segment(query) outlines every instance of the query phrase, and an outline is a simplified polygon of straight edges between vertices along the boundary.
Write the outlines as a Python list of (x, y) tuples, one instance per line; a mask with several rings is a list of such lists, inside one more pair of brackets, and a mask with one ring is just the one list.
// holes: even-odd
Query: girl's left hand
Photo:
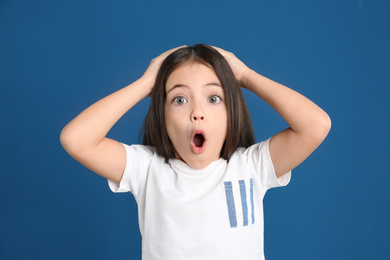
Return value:
[(220, 48), (213, 46), (212, 47), (222, 54), (229, 64), (237, 80), (238, 80), (242, 87), (246, 87), (247, 80), (246, 76), (250, 69), (240, 60), (232, 53), (224, 50)]

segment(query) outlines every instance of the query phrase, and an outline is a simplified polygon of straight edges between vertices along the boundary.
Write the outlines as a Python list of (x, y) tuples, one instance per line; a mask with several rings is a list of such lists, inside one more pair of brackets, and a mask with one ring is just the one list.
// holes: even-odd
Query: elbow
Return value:
[(324, 112), (324, 113), (318, 120), (315, 124), (313, 128), (312, 137), (313, 141), (317, 143), (318, 145), (322, 143), (323, 141), (327, 136), (330, 131), (332, 124), (331, 120), (329, 116), (329, 115)]
[(332, 124), (331, 120), (328, 114), (325, 113), (324, 118), (322, 121), (322, 130), (324, 137), (325, 138), (328, 134), (330, 131)]
[(72, 143), (72, 139), (66, 127), (61, 131), (60, 136), (60, 142), (63, 148), (69, 153), (70, 148)]
[(96, 149), (97, 145), (91, 141), (91, 139), (84, 131), (80, 131), (80, 129), (76, 129), (68, 125), (60, 132), (60, 142), (63, 147), (68, 154), (75, 159), (79, 161), (84, 159), (89, 156), (94, 149)]
[(69, 153), (73, 158), (75, 154), (77, 154), (80, 149), (80, 143), (81, 145), (80, 139), (76, 134), (69, 130), (67, 126), (61, 131), (60, 136), (60, 142), (63, 147), (67, 153)]

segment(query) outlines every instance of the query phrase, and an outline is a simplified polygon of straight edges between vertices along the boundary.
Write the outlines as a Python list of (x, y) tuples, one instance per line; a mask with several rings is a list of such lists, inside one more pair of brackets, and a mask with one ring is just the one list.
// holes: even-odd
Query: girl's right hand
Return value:
[(147, 69), (143, 75), (140, 79), (141, 80), (145, 82), (145, 86), (148, 88), (147, 92), (149, 97), (151, 93), (155, 84), (156, 78), (161, 65), (167, 56), (168, 56), (175, 51), (181, 48), (186, 47), (186, 45), (184, 45), (169, 50), (163, 53), (151, 61)]

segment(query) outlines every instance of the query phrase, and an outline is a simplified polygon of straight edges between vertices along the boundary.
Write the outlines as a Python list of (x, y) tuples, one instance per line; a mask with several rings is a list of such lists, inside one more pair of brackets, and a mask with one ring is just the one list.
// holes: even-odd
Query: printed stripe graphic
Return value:
[[(248, 209), (247, 205), (246, 188), (245, 181), (243, 180), (239, 180), (240, 194), (242, 206), (243, 220), (243, 224), (244, 226), (248, 226)], [(253, 213), (253, 210), (252, 211)]]
[(237, 223), (236, 212), (233, 194), (233, 187), (231, 182), (229, 180), (228, 182), (224, 182), (226, 198), (227, 202), (228, 212), (229, 217), (230, 227), (237, 227)]
[(228, 218), (229, 218), (229, 224), (231, 228), (246, 227), (255, 223), (255, 211), (254, 198), (253, 181), (252, 177), (247, 179), (227, 181), (222, 182), (226, 198)]
[(251, 212), (252, 224), (254, 224), (255, 220), (254, 212), (254, 208), (253, 193), (253, 179), (250, 179), (250, 194), (251, 208)]

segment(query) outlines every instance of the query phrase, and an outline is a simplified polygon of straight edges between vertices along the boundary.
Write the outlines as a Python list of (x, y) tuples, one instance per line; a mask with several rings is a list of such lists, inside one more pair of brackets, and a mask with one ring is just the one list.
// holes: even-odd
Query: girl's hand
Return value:
[(220, 48), (213, 46), (212, 47), (214, 48), (222, 54), (229, 64), (237, 80), (238, 80), (242, 87), (246, 87), (247, 83), (247, 76), (246, 76), (250, 70), (247, 66), (232, 53), (224, 50)]
[(175, 51), (186, 46), (184, 45), (169, 50), (163, 53), (151, 61), (147, 69), (143, 75), (140, 80), (145, 81), (148, 89), (147, 92), (147, 96), (151, 96), (150, 95), (155, 84), (156, 78), (161, 65), (167, 56), (168, 56)]

